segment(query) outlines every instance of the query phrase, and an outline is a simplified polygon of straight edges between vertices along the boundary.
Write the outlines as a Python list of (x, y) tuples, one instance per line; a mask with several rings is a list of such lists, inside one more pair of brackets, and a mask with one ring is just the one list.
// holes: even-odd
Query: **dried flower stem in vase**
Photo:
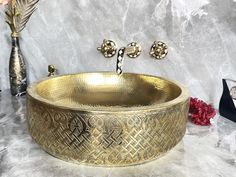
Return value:
[(19, 36), (20, 32), (24, 29), (29, 19), (33, 13), (36, 9), (36, 4), (37, 4), (39, 0), (12, 0), (10, 4), (8, 6), (6, 13), (6, 21), (10, 28), (12, 33), (11, 35), (12, 39), (12, 49), (10, 57), (9, 70), (10, 84), (11, 94), (14, 96), (20, 96), (26, 93), (27, 83), (26, 66), (25, 61), (20, 49), (19, 40)]

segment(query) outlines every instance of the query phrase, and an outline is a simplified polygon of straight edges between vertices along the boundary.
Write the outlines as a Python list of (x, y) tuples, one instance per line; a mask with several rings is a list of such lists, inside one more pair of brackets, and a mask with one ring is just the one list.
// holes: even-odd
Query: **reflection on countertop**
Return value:
[(213, 125), (209, 127), (201, 127), (189, 123), (185, 137), (177, 146), (163, 157), (152, 162), (141, 165), (121, 168), (107, 168), (82, 166), (64, 162), (49, 155), (40, 148), (31, 138), (27, 129), (27, 122), (25, 116), (26, 110), (25, 106), (26, 102), (25, 96), (20, 98), (11, 97), (9, 90), (0, 93), (0, 177), (24, 177), (28, 176), (41, 177), (51, 177), (55, 176), (60, 177), (90, 177), (94, 176), (105, 177), (127, 177), (131, 176), (144, 177), (205, 177), (236, 177), (236, 124), (226, 119), (219, 116), (213, 121)]

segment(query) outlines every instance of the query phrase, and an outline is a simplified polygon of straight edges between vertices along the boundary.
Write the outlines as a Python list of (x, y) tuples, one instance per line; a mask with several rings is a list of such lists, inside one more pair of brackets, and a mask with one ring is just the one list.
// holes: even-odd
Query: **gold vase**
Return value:
[(17, 37), (12, 37), (12, 49), (10, 57), (9, 68), (10, 86), (11, 94), (14, 96), (20, 96), (25, 94), (26, 92), (27, 86), (26, 67), (25, 61), (20, 49), (19, 40), (19, 38)]

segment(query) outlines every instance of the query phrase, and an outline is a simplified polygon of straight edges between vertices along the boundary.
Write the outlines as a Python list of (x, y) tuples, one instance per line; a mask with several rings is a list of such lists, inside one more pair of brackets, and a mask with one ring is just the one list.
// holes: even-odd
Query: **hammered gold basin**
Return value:
[(125, 73), (121, 75), (110, 72), (102, 72), (98, 73), (84, 73), (54, 77), (33, 84), (28, 87), (27, 93), (27, 115), (30, 133), (34, 140), (46, 151), (54, 156), (64, 160), (81, 164), (104, 166), (123, 166), (137, 164), (147, 162), (155, 159), (172, 148), (181, 140), (185, 133), (188, 114), (189, 96), (187, 89), (179, 84), (162, 78), (148, 75)]

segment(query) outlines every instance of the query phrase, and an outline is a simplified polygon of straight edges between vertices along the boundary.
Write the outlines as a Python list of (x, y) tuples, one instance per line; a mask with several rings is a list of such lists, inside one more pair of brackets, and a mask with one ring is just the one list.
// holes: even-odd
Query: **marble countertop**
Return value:
[(152, 162), (141, 165), (131, 167), (113, 168), (92, 167), (76, 165), (59, 160), (49, 155), (40, 148), (31, 138), (27, 129), (27, 123), (25, 115), (26, 111), (25, 104), (25, 97), (19, 98), (11, 97), (9, 91), (0, 92), (0, 177), (7, 177), (74, 177), (130, 177), (215, 177), (236, 177), (236, 124), (224, 118), (217, 116), (214, 120), (212, 126), (206, 127), (201, 127), (188, 123), (186, 135), (176, 147), (163, 157)]

